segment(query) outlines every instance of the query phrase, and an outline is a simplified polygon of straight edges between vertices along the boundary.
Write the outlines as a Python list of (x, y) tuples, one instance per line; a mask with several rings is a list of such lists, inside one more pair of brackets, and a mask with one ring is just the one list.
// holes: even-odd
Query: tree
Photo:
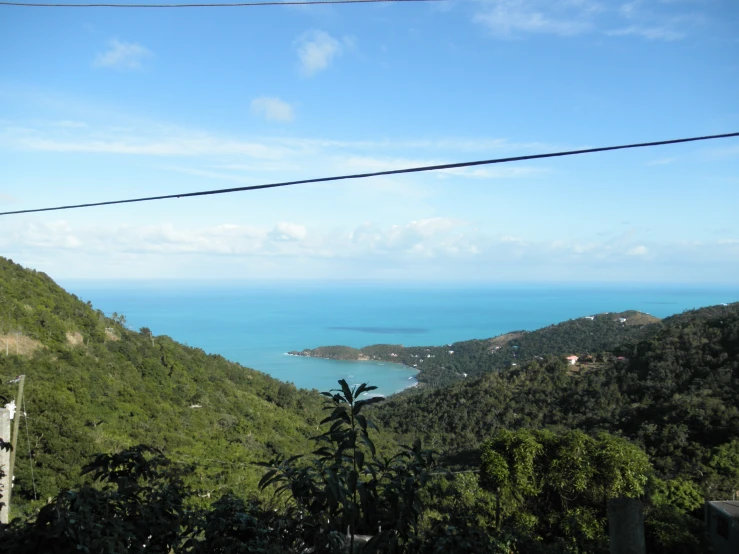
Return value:
[(592, 552), (603, 550), (607, 543), (606, 513), (608, 499), (617, 496), (639, 497), (643, 495), (651, 468), (647, 455), (636, 446), (623, 439), (604, 433), (592, 437), (580, 431), (570, 431), (560, 434), (547, 431), (520, 430), (515, 432), (504, 430), (485, 443), (482, 450), (481, 484), (496, 495), (496, 525), (498, 529), (510, 531), (525, 548), (535, 552), (541, 547), (541, 541), (560, 545), (565, 551)]
[[(260, 482), (260, 489), (275, 485), (275, 495), (287, 495), (288, 516), (295, 524), (295, 532), (301, 535), (305, 544), (320, 551), (342, 550), (347, 546), (354, 552), (357, 534), (372, 534), (371, 540), (363, 547), (364, 551), (401, 551), (415, 534), (422, 507), (418, 491), (428, 483), (434, 463), (433, 453), (422, 448), (419, 440), (411, 446), (404, 446), (397, 455), (386, 457), (379, 457), (369, 431), (377, 427), (361, 413), (364, 407), (383, 401), (382, 396), (358, 400), (363, 395), (377, 388), (363, 384), (351, 389), (345, 380), (339, 380), (340, 388), (322, 393), (327, 400), (324, 408), (330, 413), (321, 423), (330, 425), (329, 429), (313, 439), (318, 447), (313, 453), (314, 459), (307, 460), (300, 456), (286, 458), (278, 457), (262, 466), (269, 468)], [(344, 532), (348, 535), (348, 545), (344, 543)]]
[(26, 524), (16, 519), (3, 536), (3, 545), (10, 553), (17, 554), (53, 551), (62, 554), (70, 554), (80, 552), (131, 552), (168, 554), (173, 550), (177, 551), (185, 541), (190, 527), (185, 502), (190, 492), (181, 479), (191, 468), (175, 469), (159, 450), (141, 444), (118, 454), (100, 454), (82, 471), (102, 483), (102, 488), (86, 485), (77, 490), (61, 491), (54, 500), (43, 507), (32, 521)]
[(718, 496), (722, 495), (728, 498), (732, 498), (735, 493), (739, 490), (739, 440), (735, 439), (714, 449), (708, 464), (711, 470), (711, 486), (712, 492)]

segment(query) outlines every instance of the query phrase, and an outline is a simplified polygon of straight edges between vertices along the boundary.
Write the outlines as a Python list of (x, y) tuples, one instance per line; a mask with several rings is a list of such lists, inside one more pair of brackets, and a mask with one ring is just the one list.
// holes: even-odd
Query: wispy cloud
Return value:
[(60, 121), (54, 121), (51, 125), (62, 128), (67, 128), (74, 129), (83, 128), (88, 125), (84, 122), (69, 120), (62, 120)]
[(124, 42), (114, 39), (109, 41), (107, 50), (98, 54), (93, 61), (93, 65), (97, 67), (101, 67), (121, 69), (141, 69), (144, 61), (152, 56), (152, 52), (138, 43)]
[[(478, 258), (492, 260), (528, 259), (546, 264), (586, 259), (600, 262), (627, 263), (628, 259), (641, 258), (649, 260), (676, 257), (689, 251), (706, 259), (731, 253), (727, 248), (737, 245), (737, 240), (724, 238), (710, 242), (662, 244), (645, 243), (631, 232), (617, 237), (582, 242), (559, 239), (539, 240), (503, 233), (496, 235), (483, 232), (470, 222), (448, 217), (430, 217), (382, 227), (369, 221), (347, 229), (322, 230), (296, 221), (279, 221), (272, 226), (263, 226), (226, 223), (208, 227), (196, 227), (166, 223), (155, 225), (92, 225), (76, 224), (63, 220), (43, 223), (25, 222), (7, 230), (0, 238), (0, 246), (13, 245), (49, 249), (57, 248), (90, 252), (115, 252), (122, 254), (153, 252), (164, 254), (197, 253), (201, 254), (267, 256), (300, 256), (349, 259), (365, 258), (390, 259), (409, 256), (419, 258)], [(739, 263), (738, 252), (733, 255)]]
[[(278, 221), (272, 225), (251, 225), (225, 223), (209, 226), (165, 223), (153, 225), (86, 225), (77, 221), (24, 222), (7, 224), (0, 235), (0, 246), (6, 254), (21, 260), (43, 256), (45, 268), (57, 267), (61, 274), (74, 275), (73, 267), (91, 267), (93, 275), (120, 276), (121, 270), (139, 276), (181, 275), (181, 267), (193, 268), (196, 277), (219, 277), (225, 268), (243, 268), (252, 277), (257, 270), (261, 276), (295, 276), (324, 275), (329, 268), (335, 277), (358, 276), (368, 278), (384, 275), (464, 279), (483, 276), (529, 280), (621, 280), (626, 279), (670, 281), (677, 275), (698, 275), (709, 281), (734, 273), (739, 266), (739, 242), (735, 239), (665, 243), (647, 242), (632, 234), (581, 242), (556, 237), (541, 240), (505, 233), (493, 234), (482, 231), (470, 222), (447, 217), (431, 217), (390, 225), (379, 225), (369, 221), (349, 228), (328, 229), (315, 227), (299, 221)], [(399, 273), (398, 268), (413, 269)]]
[(10, 125), (0, 129), (0, 145), (14, 149), (54, 152), (86, 153), (156, 156), (197, 156), (220, 155), (242, 155), (257, 159), (278, 159), (284, 157), (290, 148), (285, 146), (275, 144), (269, 145), (259, 141), (251, 141), (211, 134), (206, 132), (156, 126), (145, 129), (130, 129), (126, 130), (111, 128), (68, 127), (57, 133), (48, 128), (40, 127), (27, 127)]
[(632, 25), (623, 28), (607, 31), (606, 34), (610, 36), (624, 36), (633, 35), (652, 40), (661, 40), (672, 41), (681, 39), (686, 36), (684, 32), (673, 29), (666, 26), (660, 27), (652, 27), (637, 25)]
[(673, 157), (666, 157), (662, 158), (658, 158), (645, 163), (645, 165), (652, 166), (664, 165), (668, 165), (673, 163), (678, 159)]
[(256, 115), (263, 117), (268, 121), (287, 122), (293, 121), (294, 117), (294, 110), (292, 105), (276, 97), (259, 97), (252, 100), (250, 104), (251, 112)]
[(475, 21), (484, 25), (498, 38), (515, 38), (528, 34), (549, 34), (567, 37), (589, 33), (600, 33), (613, 37), (636, 36), (649, 40), (659, 40), (672, 41), (684, 38), (692, 27), (705, 21), (703, 14), (691, 10), (676, 14), (674, 5), (668, 12), (660, 2), (652, 0), (636, 0), (619, 4), (610, 4), (593, 0), (564, 0), (555, 2), (544, 0), (479, 0), (480, 8), (474, 17)]
[(297, 54), (299, 60), (301, 73), (306, 77), (310, 77), (324, 70), (338, 57), (343, 54), (347, 41), (345, 38), (343, 42), (333, 37), (326, 32), (321, 30), (311, 30), (300, 36), (296, 41)]
[(281, 241), (299, 241), (305, 239), (307, 235), (307, 228), (303, 225), (287, 222), (278, 222), (273, 230), (269, 232), (267, 236), (272, 240)]
[(474, 16), (476, 21), (485, 25), (497, 37), (508, 38), (516, 36), (520, 33), (543, 33), (564, 36), (578, 35), (593, 29), (594, 24), (590, 17), (601, 9), (599, 4), (585, 0), (558, 2), (553, 2), (538, 0), (494, 0), (480, 3), (483, 9)]
[[(352, 141), (317, 138), (229, 136), (156, 123), (137, 123), (128, 128), (87, 124), (55, 124), (7, 122), (0, 126), (0, 146), (10, 150), (152, 156), (159, 157), (219, 157), (218, 164), (210, 163), (200, 170), (220, 169), (232, 171), (281, 170), (298, 168), (293, 163), (303, 164), (308, 157), (336, 170), (359, 171), (380, 171), (417, 166), (434, 165), (464, 161), (471, 156), (495, 157), (496, 153), (505, 154), (549, 151), (571, 147), (571, 145), (552, 145), (511, 141), (503, 138), (468, 138), (460, 137), (440, 140), (412, 139)], [(445, 171), (445, 175), (492, 178), (515, 177), (545, 171), (541, 168), (513, 165), (509, 167), (485, 167)], [(258, 102), (259, 109), (274, 109), (272, 116), (286, 117), (282, 107), (271, 102)], [(398, 156), (398, 152), (408, 152), (410, 156)]]
[(639, 256), (637, 257), (645, 256), (649, 253), (649, 249), (643, 245), (639, 245), (629, 249), (626, 254), (630, 256)]

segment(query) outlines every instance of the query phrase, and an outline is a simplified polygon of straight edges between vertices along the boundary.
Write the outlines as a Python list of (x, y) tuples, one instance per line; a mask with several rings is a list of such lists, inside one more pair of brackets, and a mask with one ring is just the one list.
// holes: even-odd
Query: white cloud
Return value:
[(325, 69), (330, 65), (332, 61), (343, 53), (344, 47), (342, 43), (324, 31), (318, 30), (313, 30), (305, 33), (296, 41), (297, 47), (297, 53), (300, 63), (300, 69), (302, 74), (308, 77), (312, 76)]
[(41, 271), (55, 268), (60, 276), (160, 276), (221, 277), (225, 274), (249, 276), (297, 278), (330, 274), (337, 278), (352, 276), (371, 278), (384, 275), (420, 279), (454, 278), (458, 279), (509, 278), (528, 280), (657, 280), (663, 282), (699, 275), (711, 280), (734, 274), (739, 265), (739, 243), (734, 239), (705, 242), (642, 243), (625, 235), (612, 239), (582, 243), (559, 239), (535, 240), (508, 234), (493, 235), (484, 233), (468, 222), (444, 217), (432, 217), (382, 227), (369, 221), (350, 229), (317, 229), (300, 223), (281, 221), (270, 227), (232, 223), (209, 226), (190, 226), (185, 224), (131, 225), (89, 225), (66, 221), (9, 223), (0, 235), (0, 247), (6, 256), (22, 261), (44, 259), (43, 265), (36, 264)]
[(305, 226), (287, 222), (279, 222), (272, 231), (268, 235), (271, 240), (280, 241), (299, 241), (305, 239), (307, 235), (307, 230)]
[(250, 107), (253, 114), (263, 117), (268, 121), (289, 122), (293, 121), (294, 117), (294, 111), (292, 106), (288, 103), (276, 97), (258, 97), (251, 101)]
[(589, 33), (602, 33), (608, 36), (636, 36), (649, 40), (661, 40), (672, 41), (684, 38), (691, 27), (704, 21), (704, 16), (693, 11), (676, 14), (674, 7), (667, 10), (659, 2), (638, 0), (617, 5), (593, 0), (479, 0), (480, 7), (473, 20), (486, 26), (494, 36), (501, 38), (515, 38), (529, 33), (550, 34), (567, 37)]
[[(283, 171), (290, 160), (301, 162), (296, 168), (305, 166), (303, 157), (307, 156), (314, 160), (321, 155), (324, 168), (329, 158), (337, 169), (353, 171), (380, 171), (420, 165), (432, 165), (458, 161), (459, 156), (480, 155), (488, 157), (535, 152), (561, 150), (580, 146), (568, 144), (553, 145), (529, 142), (514, 142), (503, 138), (461, 137), (439, 140), (403, 138), (392, 140), (376, 140), (356, 141), (319, 138), (228, 136), (156, 122), (132, 120), (127, 127), (98, 125), (71, 121), (34, 122), (30, 124), (23, 122), (0, 121), (0, 146), (12, 150), (154, 156), (216, 156), (220, 157), (217, 168), (250, 171), (264, 169), (264, 164), (257, 166), (244, 160), (244, 156), (257, 160), (273, 162), (271, 169)], [(448, 173), (463, 173), (467, 176), (482, 177), (509, 177), (533, 172), (533, 168), (516, 165), (501, 168), (474, 168), (467, 170), (449, 170)], [(271, 115), (286, 116), (286, 112), (275, 109)], [(398, 152), (409, 152), (410, 156), (398, 156)], [(233, 160), (223, 159), (233, 155)]]
[(258, 159), (274, 160), (284, 157), (291, 149), (280, 144), (269, 145), (257, 140), (253, 141), (236, 139), (199, 131), (194, 131), (178, 128), (167, 128), (155, 125), (144, 129), (123, 130), (112, 128), (64, 127), (62, 132), (55, 132), (42, 128), (23, 128), (15, 126), (0, 127), (0, 144), (9, 148), (37, 151), (160, 156), (188, 156), (231, 155), (246, 156)]
[[(448, 163), (474, 155), (490, 157), (531, 152), (538, 148), (548, 150), (556, 147), (531, 143), (519, 143), (497, 138), (457, 138), (438, 141), (406, 139), (378, 141), (350, 141), (316, 138), (229, 136), (151, 122), (135, 122), (128, 128), (88, 125), (60, 125), (34, 122), (33, 126), (12, 122), (0, 126), (0, 147), (12, 151), (25, 151), (150, 157), (168, 159), (155, 169), (187, 174), (211, 180), (223, 180), (243, 184), (257, 184), (272, 180), (290, 180), (310, 176), (375, 172)], [(476, 167), (446, 170), (423, 176), (425, 184), (417, 189), (428, 192), (429, 177), (447, 182), (452, 179), (503, 179), (524, 178), (550, 171), (546, 168), (511, 164), (498, 166)], [(394, 181), (386, 186), (387, 192), (393, 193), (419, 180), (405, 175), (402, 183)], [(385, 187), (381, 179), (373, 179), (368, 189)], [(557, 145), (561, 149), (572, 145)], [(183, 163), (175, 159), (188, 159)]]
[(475, 20), (487, 26), (494, 35), (505, 38), (515, 36), (520, 32), (527, 33), (545, 33), (566, 36), (578, 35), (591, 30), (593, 26), (590, 15), (600, 10), (599, 4), (583, 0), (579, 1), (554, 2), (538, 0), (494, 0), (480, 3), (485, 8), (475, 16)]
[(663, 158), (658, 158), (645, 163), (645, 165), (652, 166), (663, 165), (667, 165), (671, 164), (677, 160), (677, 158), (671, 157), (665, 157)]
[(673, 41), (681, 39), (686, 36), (684, 32), (666, 26), (660, 27), (653, 27), (637, 25), (632, 25), (627, 27), (613, 30), (605, 32), (610, 36), (626, 36), (633, 35), (652, 40), (660, 40)]
[(70, 120), (63, 120), (57, 121), (52, 123), (53, 126), (64, 128), (83, 128), (87, 126), (87, 124), (83, 122), (76, 121)]
[(115, 39), (108, 42), (109, 49), (98, 54), (92, 64), (97, 67), (106, 67), (122, 69), (140, 69), (145, 59), (149, 58), (153, 55), (147, 48), (137, 43), (123, 42)]
[(627, 250), (626, 254), (630, 256), (645, 256), (649, 253), (649, 249), (643, 245), (639, 245)]

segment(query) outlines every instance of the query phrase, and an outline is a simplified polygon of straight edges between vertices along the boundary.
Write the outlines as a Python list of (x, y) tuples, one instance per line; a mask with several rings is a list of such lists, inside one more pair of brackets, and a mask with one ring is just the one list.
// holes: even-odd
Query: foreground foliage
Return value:
[(364, 408), (383, 399), (375, 397), (361, 398), (375, 389), (364, 384), (351, 388), (342, 380), (339, 389), (325, 393), (326, 431), (312, 439), (317, 447), (312, 453), (260, 463), (266, 469), (259, 486), (274, 493), (271, 503), (227, 493), (208, 506), (185, 479), (196, 467), (174, 464), (157, 449), (141, 445), (116, 454), (99, 454), (82, 471), (90, 480), (79, 489), (62, 491), (29, 520), (18, 518), (0, 532), (4, 552), (8, 554), (106, 552), (201, 553), (401, 553), (607, 553), (607, 501), (618, 496), (647, 499), (650, 553), (699, 552), (702, 545), (694, 536), (695, 522), (687, 513), (702, 503), (700, 497), (688, 482), (665, 482), (655, 479), (646, 453), (627, 441), (603, 432), (594, 438), (576, 430), (561, 434), (546, 431), (501, 431), (485, 443), (479, 473), (450, 474), (436, 466), (434, 454), (417, 443), (390, 457), (378, 455), (373, 439), (375, 426), (364, 414)]

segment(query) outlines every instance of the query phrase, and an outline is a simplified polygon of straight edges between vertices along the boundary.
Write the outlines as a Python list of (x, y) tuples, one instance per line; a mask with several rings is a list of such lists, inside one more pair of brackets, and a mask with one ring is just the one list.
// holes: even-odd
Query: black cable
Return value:
[(735, 137), (739, 137), (739, 132), (723, 134), (641, 143), (540, 154), (466, 162), (409, 168), (369, 173), (347, 175), (299, 180), (258, 185), (156, 196), (81, 204), (4, 212), (0, 212), (0, 216), (72, 209), (170, 199), (212, 195), (315, 183), (343, 180), (358, 179), (381, 176), (442, 170), (494, 164), (592, 153), (617, 150), (639, 148), (717, 139)]
[(448, 0), (315, 0), (295, 1), (289, 0), (284, 2), (278, 1), (250, 2), (235, 3), (191, 4), (71, 4), (45, 3), (5, 2), (0, 2), (0, 6), (29, 7), (60, 8), (173, 8), (217, 8), (266, 6), (289, 5), (309, 5), (332, 4), (390, 3), (442, 2)]

